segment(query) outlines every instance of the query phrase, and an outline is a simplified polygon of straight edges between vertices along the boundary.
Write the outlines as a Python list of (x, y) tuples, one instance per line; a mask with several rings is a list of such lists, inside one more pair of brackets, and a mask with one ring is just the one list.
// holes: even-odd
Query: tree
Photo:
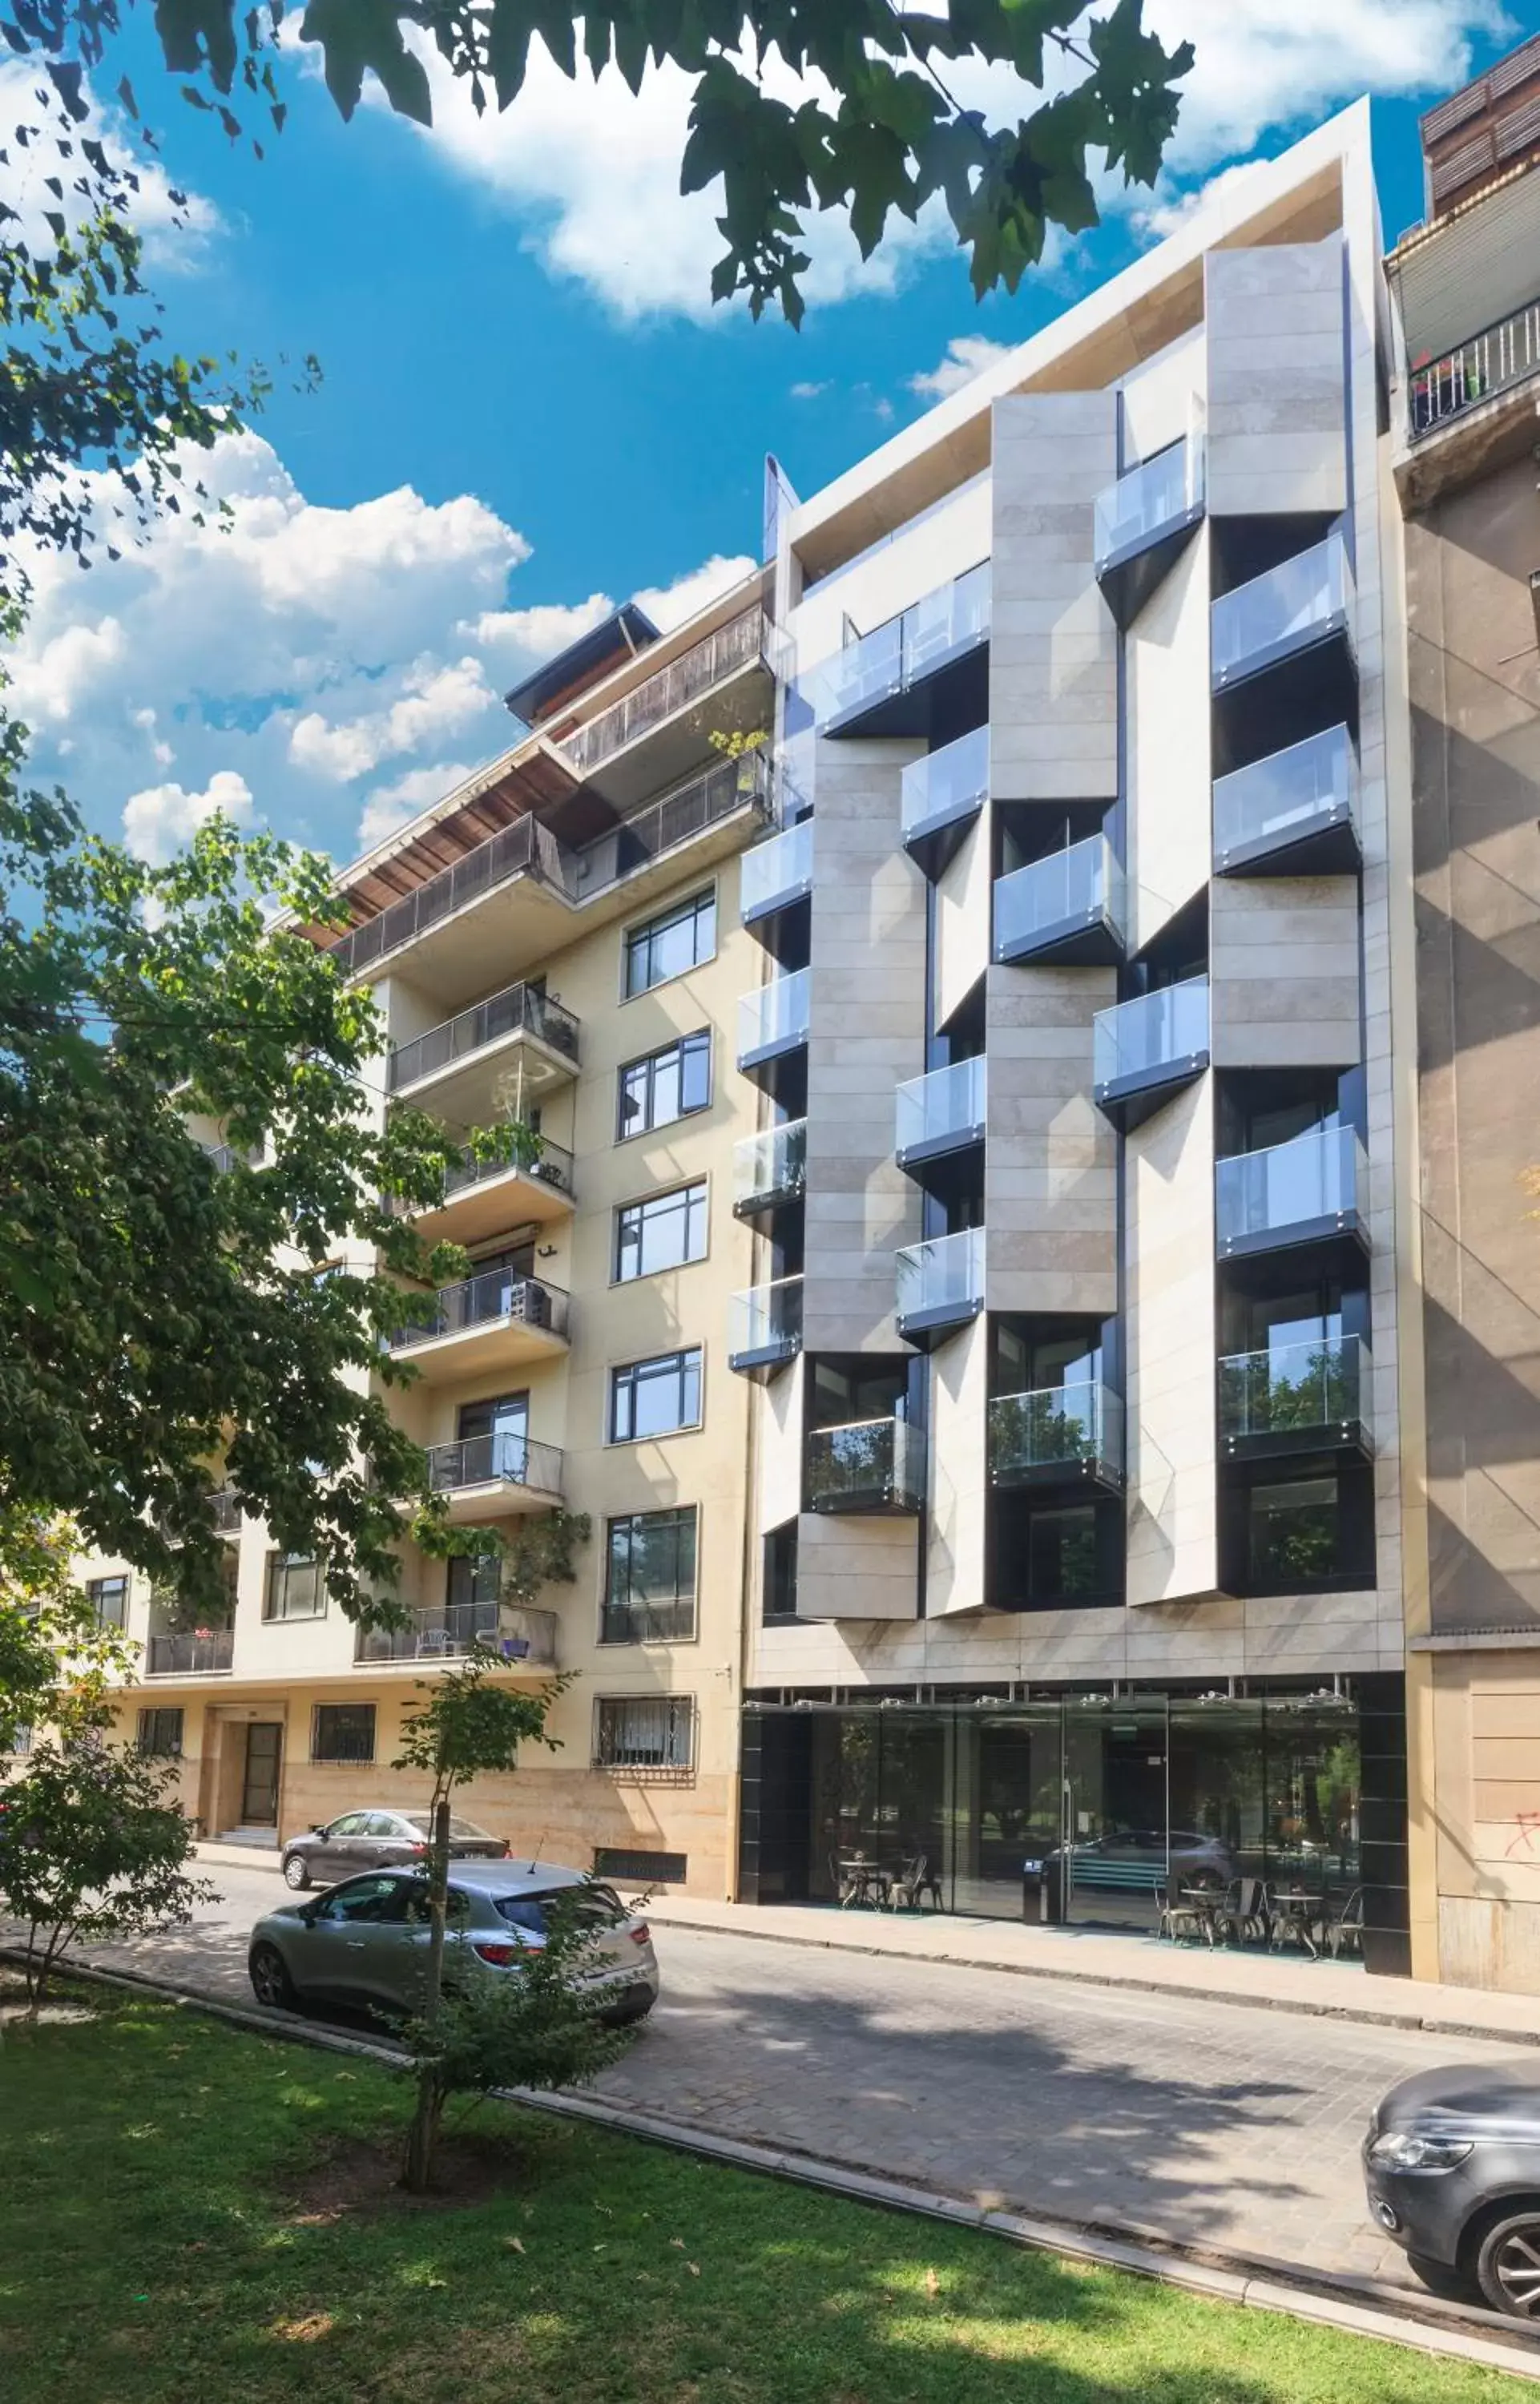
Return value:
[(537, 1742), (559, 1750), (546, 1725), (551, 1707), (571, 1680), (557, 1676), (532, 1693), (492, 1683), (489, 1672), (501, 1666), (496, 1655), (475, 1650), (458, 1668), (421, 1688), (426, 1699), (410, 1711), (403, 1726), (402, 1750), (393, 1767), (425, 1771), (431, 1777), (428, 1875), (429, 1936), (421, 2014), (413, 2025), (419, 2067), (417, 2101), (409, 2137), (403, 2178), (411, 2192), (423, 2193), (429, 2187), (444, 2103), (453, 2084), (442, 2034), (444, 1947), (446, 1931), (451, 1804), (455, 1789), (480, 1774), (512, 1771), (521, 1743)]
[[(429, 122), (432, 93), (423, 54), (431, 44), (451, 74), (467, 81), (477, 110), (506, 109), (523, 88), (535, 38), (564, 74), (617, 72), (636, 94), (649, 71), (670, 63), (693, 80), (680, 189), (692, 191), (723, 179), (725, 251), (712, 276), (715, 300), (743, 292), (756, 318), (770, 300), (799, 323), (805, 213), (833, 210), (846, 217), (864, 256), (877, 247), (891, 210), (911, 220), (932, 200), (944, 206), (969, 258), (974, 292), (1015, 287), (1054, 224), (1078, 233), (1099, 222), (1092, 175), (1099, 157), (1128, 182), (1153, 184), (1179, 110), (1178, 84), (1193, 63), (1189, 43), (1169, 50), (1143, 26), (1139, 0), (961, 0), (913, 12), (899, 0), (309, 0), (299, 32), (320, 50), (327, 85), (344, 118), (352, 116), (372, 74), (398, 112)], [(271, 70), (281, 9), (245, 11), (235, 0), (156, 0), (155, 20), (166, 63), (197, 106), (215, 105), (233, 134), (243, 92), (279, 128), (285, 114)], [(96, 66), (133, 0), (29, 0), (7, 27), (11, 47), (60, 72)], [(958, 70), (1000, 69), (1004, 121), (957, 97)], [(1010, 122), (1013, 80), (1044, 95), (1029, 115)]]
[(592, 1530), (590, 1516), (559, 1508), (522, 1520), (514, 1533), (502, 1541), (500, 1593), (503, 1600), (521, 1608), (534, 1607), (545, 1586), (553, 1584), (572, 1585), (576, 1577), (575, 1553), (578, 1547), (588, 1541)]

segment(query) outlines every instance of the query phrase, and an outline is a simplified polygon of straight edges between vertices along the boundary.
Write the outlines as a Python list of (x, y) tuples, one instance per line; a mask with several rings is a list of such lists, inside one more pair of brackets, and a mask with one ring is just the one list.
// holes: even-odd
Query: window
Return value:
[(762, 1595), (762, 1614), (766, 1622), (796, 1615), (798, 1522), (792, 1517), (766, 1533), (763, 1539)]
[(601, 1621), (601, 1642), (626, 1643), (689, 1639), (695, 1634), (696, 1552), (697, 1512), (693, 1507), (641, 1513), (609, 1520), (605, 1597)]
[(125, 1574), (88, 1581), (86, 1589), (98, 1629), (126, 1628), (130, 1580)]
[(180, 1708), (142, 1709), (138, 1714), (137, 1748), (140, 1754), (159, 1758), (178, 1758), (183, 1751), (184, 1712)]
[(1338, 1567), (1338, 1510), (1337, 1479), (1329, 1476), (1253, 1488), (1251, 1498), (1251, 1565), (1253, 1581), (1302, 1588), (1335, 1572)]
[(708, 1107), (710, 1099), (711, 1037), (708, 1029), (701, 1029), (622, 1067), (619, 1072), (617, 1140), (623, 1140)]
[(315, 1915), (319, 1921), (383, 1924), (400, 1923), (406, 1919), (408, 1904), (414, 1892), (413, 1882), (395, 1875), (376, 1874), (358, 1878), (339, 1886), (315, 1908)]
[(13, 1727), (10, 1750), (12, 1754), (19, 1757), (31, 1753), (34, 1738), (33, 1725), (26, 1723), (16, 1723)]
[(1034, 1511), (1029, 1523), (1028, 1588), (1034, 1600), (1060, 1599), (1071, 1602), (1095, 1596), (1100, 1590), (1096, 1504), (1087, 1503)]
[(696, 1347), (623, 1366), (611, 1372), (609, 1441), (617, 1443), (641, 1440), (700, 1425), (702, 1349)]
[(373, 1761), (375, 1742), (375, 1707), (371, 1704), (315, 1705), (312, 1723), (311, 1761), (344, 1764), (369, 1764)]
[(327, 1599), (320, 1562), (312, 1558), (276, 1554), (269, 1555), (263, 1609), (264, 1621), (312, 1619), (326, 1615)]
[(685, 972), (714, 955), (716, 940), (716, 899), (713, 891), (706, 891), (626, 932), (624, 950), (624, 994), (629, 999)]
[(625, 1281), (675, 1267), (704, 1257), (707, 1247), (707, 1185), (703, 1181), (616, 1210), (615, 1281)]
[(684, 1777), (693, 1770), (693, 1702), (690, 1696), (598, 1700), (596, 1730), (596, 1766), (635, 1776)]
[(468, 1614), (465, 1626), (455, 1632), (468, 1640), (473, 1628), (479, 1632), (495, 1633), (501, 1587), (502, 1559), (500, 1555), (454, 1557), (448, 1564), (447, 1602), (451, 1612)]

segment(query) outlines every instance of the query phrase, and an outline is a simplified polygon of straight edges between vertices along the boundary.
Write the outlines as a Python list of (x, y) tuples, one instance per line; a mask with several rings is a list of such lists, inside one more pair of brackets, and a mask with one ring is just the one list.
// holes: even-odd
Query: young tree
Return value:
[(452, 1798), (456, 1789), (479, 1775), (513, 1770), (521, 1744), (536, 1742), (559, 1750), (546, 1725), (551, 1707), (571, 1681), (560, 1675), (531, 1693), (493, 1682), (491, 1672), (502, 1666), (495, 1654), (474, 1651), (459, 1667), (421, 1688), (426, 1699), (412, 1709), (403, 1726), (402, 1750), (393, 1766), (425, 1771), (431, 1777), (428, 1872), (429, 1936), (421, 2013), (414, 2025), (419, 2066), (417, 2103), (409, 2136), (403, 2178), (411, 2192), (423, 2193), (429, 2186), (444, 2102), (453, 2082), (446, 2077), (441, 2033)]

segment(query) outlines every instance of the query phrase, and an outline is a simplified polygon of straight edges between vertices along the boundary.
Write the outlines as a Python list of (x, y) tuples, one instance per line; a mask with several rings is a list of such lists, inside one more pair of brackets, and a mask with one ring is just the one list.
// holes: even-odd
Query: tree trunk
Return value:
[[(422, 2016), (430, 2050), (440, 2017), (447, 1911), (450, 1807), (447, 1796), (436, 1797), (433, 1808), (429, 1861), (429, 1940)], [(429, 2190), (442, 2102), (435, 2062), (429, 2060), (419, 2071), (417, 2101), (409, 2135), (404, 2183), (411, 2193), (423, 2194)]]

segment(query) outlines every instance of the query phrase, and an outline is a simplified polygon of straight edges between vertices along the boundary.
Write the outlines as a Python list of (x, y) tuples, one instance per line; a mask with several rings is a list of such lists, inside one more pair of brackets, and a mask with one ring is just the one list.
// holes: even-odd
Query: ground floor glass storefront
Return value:
[(1360, 1888), (1379, 1891), (1373, 1917), (1387, 1931), (1405, 1924), (1404, 1734), (1398, 1680), (1372, 1679), (1367, 1698), (1351, 1687), (1199, 1696), (1135, 1693), (1113, 1698), (1065, 1694), (1004, 1704), (935, 1693), (922, 1699), (751, 1699), (745, 1715), (743, 1877), (746, 1900), (837, 1902), (853, 1859), (897, 1875), (923, 1858), (933, 1901), (952, 1912), (1016, 1918), (1034, 1910), (1034, 1887), (1046, 1877), (1070, 1924), (1155, 1931), (1161, 1895), (1190, 1882), (1256, 1879), (1342, 1906)]

